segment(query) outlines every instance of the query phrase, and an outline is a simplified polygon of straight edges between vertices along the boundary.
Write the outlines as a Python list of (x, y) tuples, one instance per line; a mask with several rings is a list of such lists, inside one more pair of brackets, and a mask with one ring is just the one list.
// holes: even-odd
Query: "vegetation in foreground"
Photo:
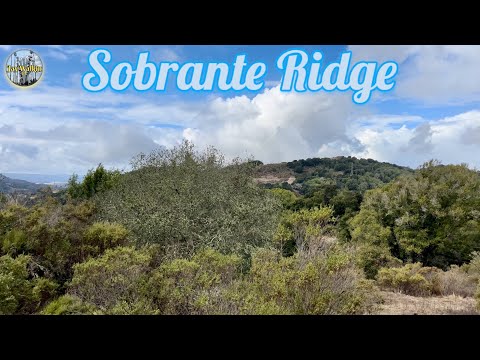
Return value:
[(391, 298), (385, 294), (399, 293), (417, 298), (462, 297), (470, 305), (477, 299), (480, 307), (480, 211), (479, 174), (463, 166), (443, 166), (432, 161), (415, 171), (365, 160), (355, 176), (351, 159), (338, 159), (339, 164), (321, 159), (299, 160), (286, 165), (299, 176), (293, 184), (268, 186), (258, 184), (253, 180), (266, 168), (257, 161), (234, 160), (228, 164), (215, 148), (199, 152), (188, 142), (173, 149), (141, 154), (132, 160), (132, 171), (125, 173), (100, 166), (91, 170), (81, 182), (73, 175), (65, 192), (55, 193), (44, 191), (34, 204), (23, 205), (5, 199), (0, 212), (0, 314), (366, 314), (379, 312)]

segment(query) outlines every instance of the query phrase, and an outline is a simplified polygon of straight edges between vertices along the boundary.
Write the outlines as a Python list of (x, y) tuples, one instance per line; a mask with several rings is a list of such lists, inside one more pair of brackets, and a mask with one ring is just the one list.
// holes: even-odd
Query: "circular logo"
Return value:
[(5, 65), (5, 73), (7, 78), (13, 85), (24, 88), (34, 86), (42, 77), (44, 69), (43, 62), (38, 54), (31, 50), (25, 49), (14, 51), (7, 59)]

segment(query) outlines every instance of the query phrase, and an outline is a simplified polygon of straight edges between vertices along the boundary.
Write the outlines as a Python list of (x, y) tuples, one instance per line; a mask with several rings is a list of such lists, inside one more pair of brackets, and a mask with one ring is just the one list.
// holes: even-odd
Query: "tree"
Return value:
[(461, 264), (468, 261), (472, 251), (480, 250), (480, 178), (478, 173), (469, 169), (466, 165), (454, 165), (442, 166), (432, 161), (422, 166), (414, 175), (401, 177), (397, 180), (383, 187), (367, 192), (362, 203), (360, 212), (350, 222), (352, 240), (370, 243), (388, 247), (392, 255), (405, 261), (420, 262), (427, 266), (436, 266), (444, 268), (451, 264)]
[(202, 152), (196, 151), (191, 143), (185, 142), (171, 150), (159, 149), (147, 155), (141, 154), (132, 160), (133, 171), (122, 175), (117, 185), (98, 197), (99, 217), (104, 220), (120, 222), (128, 229), (137, 244), (158, 243), (165, 255), (178, 256), (192, 254), (200, 248), (210, 247), (225, 253), (233, 252), (247, 254), (252, 246), (260, 246), (270, 242), (277, 223), (277, 219), (281, 208), (278, 200), (268, 191), (259, 187), (253, 180), (253, 166), (238, 159), (227, 165), (224, 158), (217, 150), (210, 148)]
[(99, 164), (95, 170), (90, 169), (80, 184), (78, 181), (78, 174), (73, 174), (68, 181), (67, 192), (72, 199), (82, 198), (84, 199), (93, 197), (97, 193), (112, 188), (117, 182), (121, 174), (119, 170), (106, 170), (103, 165)]

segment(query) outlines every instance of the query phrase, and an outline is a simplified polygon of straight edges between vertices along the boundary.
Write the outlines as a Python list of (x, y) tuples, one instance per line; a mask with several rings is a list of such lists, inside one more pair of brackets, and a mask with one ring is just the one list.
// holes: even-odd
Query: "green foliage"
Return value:
[(94, 211), (93, 203), (89, 201), (62, 204), (51, 198), (47, 198), (40, 203), (30, 208), (14, 206), (8, 206), (0, 212), (0, 254), (7, 254), (15, 257), (24, 254), (32, 255), (41, 270), (41, 275), (50, 278), (60, 285), (62, 291), (65, 282), (71, 279), (73, 272), (72, 265), (81, 262), (91, 256), (99, 255), (108, 248), (126, 244), (127, 232), (125, 228), (120, 225), (112, 223), (97, 223), (91, 224)]
[(480, 249), (480, 213), (478, 209), (480, 205), (480, 178), (477, 172), (470, 170), (464, 165), (456, 165), (440, 166), (436, 163), (431, 162), (426, 164), (412, 176), (402, 177), (385, 187), (367, 192), (358, 215), (350, 222), (352, 239), (356, 241), (388, 246), (392, 255), (406, 261), (419, 261), (429, 266), (436, 266), (444, 268), (451, 264), (461, 264), (469, 260), (470, 252)]
[(388, 248), (384, 246), (376, 246), (368, 243), (358, 246), (357, 251), (356, 260), (358, 264), (364, 271), (365, 275), (367, 279), (375, 279), (380, 268), (387, 267), (397, 267), (402, 265), (401, 260), (393, 257), (390, 253)]
[(279, 188), (275, 188), (269, 191), (280, 201), (285, 209), (289, 209), (292, 208), (297, 200), (297, 197), (294, 192), (285, 189)]
[(50, 298), (54, 296), (58, 285), (48, 279), (41, 277), (33, 276), (32, 271), (33, 265), (31, 256), (20, 255), (15, 259), (8, 255), (5, 255), (0, 258), (0, 314), (29, 314), (34, 313), (44, 305)]
[(150, 266), (151, 256), (145, 251), (138, 251), (130, 247), (116, 247), (118, 248), (106, 250), (104, 254), (97, 258), (91, 258), (82, 263), (74, 265), (74, 275), (68, 287), (68, 293), (78, 298), (83, 302), (93, 305), (104, 312), (116, 306), (119, 302), (124, 301), (128, 303), (133, 303), (142, 297), (140, 295), (140, 290), (145, 279), (145, 275)]
[(74, 174), (71, 176), (68, 182), (67, 191), (71, 198), (76, 199), (87, 199), (92, 197), (97, 193), (107, 190), (115, 186), (119, 179), (121, 174), (120, 170), (106, 170), (102, 164), (99, 164), (95, 170), (91, 169), (88, 171), (81, 183), (78, 180), (78, 175)]
[(177, 259), (167, 262), (154, 271), (149, 281), (149, 290), (155, 304), (162, 314), (198, 314), (221, 313), (222, 295), (231, 283), (240, 276), (240, 267), (242, 259), (236, 255), (224, 255), (212, 249), (206, 249), (196, 254), (191, 260), (183, 259)]
[(304, 160), (302, 159), (287, 163), (286, 166), (296, 172), (297, 183), (307, 185), (302, 189), (306, 195), (308, 192), (312, 193), (312, 188), (308, 185), (312, 184), (311, 180), (316, 181), (330, 182), (336, 185), (336, 189), (347, 189), (361, 194), (370, 189), (378, 187), (390, 182), (400, 175), (412, 172), (410, 169), (387, 163), (378, 162), (371, 159), (358, 159), (354, 157), (345, 157), (341, 156), (333, 158), (313, 158)]
[(282, 250), (284, 255), (288, 256), (293, 254), (296, 250), (301, 248), (310, 243), (315, 239), (319, 239), (323, 236), (331, 234), (334, 222), (333, 210), (330, 206), (310, 209), (302, 209), (298, 211), (291, 211), (285, 212), (277, 228), (274, 238), (275, 242), (279, 245)]
[(287, 258), (282, 257), (279, 253), (272, 250), (258, 250), (253, 257), (252, 266), (243, 290), (242, 298), (241, 313), (248, 314), (360, 314), (372, 311), (377, 300), (375, 290), (371, 282), (364, 279), (362, 271), (356, 266), (353, 256), (338, 245), (324, 247), (319, 250), (299, 253)]
[(22, 230), (12, 229), (5, 234), (1, 240), (1, 249), (4, 254), (8, 254), (13, 256), (28, 252), (29, 246), (27, 238), (25, 234)]
[(78, 298), (67, 294), (60, 297), (51, 302), (42, 310), (41, 314), (46, 315), (92, 315), (98, 313), (98, 311), (93, 305), (87, 304), (83, 302)]
[(84, 241), (82, 245), (92, 254), (98, 254), (102, 253), (107, 249), (114, 248), (114, 247), (126, 245), (128, 232), (122, 225), (113, 223), (103, 222), (96, 222), (86, 229), (84, 235)]
[(429, 267), (422, 267), (422, 263), (416, 263), (412, 264), (407, 264), (402, 267), (392, 268), (382, 268), (378, 271), (377, 278), (377, 283), (383, 288), (390, 290), (399, 291), (406, 294), (423, 296), (431, 295), (434, 291), (435, 284), (438, 280), (438, 274), (441, 270)]
[(281, 204), (268, 191), (257, 186), (253, 180), (251, 164), (235, 161), (227, 166), (222, 155), (210, 148), (202, 152), (196, 152), (191, 144), (186, 142), (171, 150), (159, 150), (146, 155), (142, 154), (132, 161), (134, 171), (121, 176), (119, 184), (98, 198), (101, 219), (118, 222), (124, 225), (138, 244), (161, 244), (166, 255), (174, 257), (192, 255), (198, 248), (211, 247), (225, 253), (229, 252), (248, 254), (253, 247), (268, 244), (276, 227)]

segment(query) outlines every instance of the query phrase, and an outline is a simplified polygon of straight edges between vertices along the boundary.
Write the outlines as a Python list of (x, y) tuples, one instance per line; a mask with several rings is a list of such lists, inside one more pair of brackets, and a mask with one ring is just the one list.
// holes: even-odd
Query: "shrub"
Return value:
[(93, 305), (82, 302), (83, 301), (78, 298), (67, 294), (62, 296), (51, 302), (42, 310), (41, 314), (46, 315), (74, 315), (95, 314), (99, 311)]
[(368, 244), (362, 244), (357, 248), (357, 252), (356, 259), (358, 264), (364, 271), (365, 275), (367, 279), (375, 279), (380, 268), (385, 267), (389, 268), (392, 267), (398, 267), (402, 265), (401, 260), (393, 257), (390, 253), (387, 247), (383, 246), (378, 246), (372, 245)]
[(78, 298), (83, 302), (91, 304), (97, 307), (104, 312), (116, 306), (119, 302), (124, 301), (128, 303), (133, 303), (141, 298), (142, 285), (146, 279), (146, 274), (149, 269), (149, 264), (151, 259), (150, 255), (143, 251), (136, 250), (130, 247), (118, 247), (114, 249), (108, 249), (103, 255), (98, 258), (92, 258), (82, 263), (74, 265), (74, 275), (68, 287), (68, 293)]
[(0, 257), (0, 314), (29, 314), (34, 313), (45, 304), (48, 300), (54, 296), (58, 285), (51, 280), (33, 275), (30, 270), (33, 266), (31, 256), (20, 255), (15, 259), (7, 255)]
[(412, 264), (407, 264), (402, 267), (394, 268), (382, 268), (378, 271), (377, 278), (377, 282), (381, 288), (383, 288), (394, 291), (398, 291), (407, 294), (417, 296), (427, 296), (432, 294), (434, 286), (435, 273), (441, 271), (441, 270), (433, 268), (425, 268), (419, 263), (414, 263)]
[(477, 291), (476, 292), (475, 297), (477, 301), (477, 308), (480, 312), (480, 282), (477, 287)]
[(470, 297), (474, 296), (478, 282), (478, 278), (469, 274), (463, 269), (453, 264), (448, 271), (439, 273), (439, 289), (435, 291), (436, 294), (445, 296), (446, 295), (457, 295), (465, 297)]
[(292, 257), (284, 258), (277, 252), (273, 250), (261, 249), (256, 252), (253, 258), (251, 270), (247, 277), (241, 308), (241, 312), (245, 314), (361, 314), (373, 311), (378, 300), (376, 292), (372, 282), (364, 279), (362, 271), (356, 266), (353, 255), (337, 244), (330, 244), (316, 250), (307, 252), (301, 251)]
[(27, 240), (27, 237), (23, 231), (18, 229), (12, 229), (5, 234), (1, 242), (1, 248), (3, 253), (13, 256), (28, 252), (29, 248), (29, 244)]
[(122, 225), (113, 223), (103, 222), (98, 222), (93, 224), (88, 228), (86, 230), (84, 234), (84, 243), (82, 244), (86, 249), (87, 247), (92, 254), (98, 254), (102, 253), (107, 249), (125, 245), (127, 241), (128, 232)]
[(149, 291), (157, 308), (164, 314), (199, 314), (218, 313), (220, 309), (221, 295), (225, 290), (235, 279), (240, 277), (240, 267), (243, 260), (236, 255), (224, 255), (212, 249), (206, 249), (193, 256), (191, 260), (185, 259), (177, 259), (167, 262), (154, 271), (149, 281)]
[(117, 185), (97, 197), (100, 219), (118, 222), (124, 225), (138, 245), (157, 243), (161, 244), (166, 258), (187, 257), (192, 255), (200, 249), (210, 247), (225, 253), (248, 254), (253, 247), (270, 244), (282, 204), (267, 190), (260, 188), (254, 181), (253, 175), (254, 165), (237, 160), (227, 165), (223, 156), (214, 149), (197, 152), (190, 143), (186, 142), (171, 150), (160, 149), (149, 154), (141, 154), (132, 160), (132, 166), (134, 170), (121, 176)]
[(478, 214), (478, 205), (480, 201), (480, 177), (478, 172), (470, 169), (465, 165), (450, 165), (442, 166), (431, 160), (411, 175), (401, 177), (382, 187), (366, 192), (359, 212), (350, 222), (350, 233), (354, 241), (386, 245), (394, 256), (406, 262), (420, 262), (427, 266), (434, 266), (444, 269), (453, 264), (461, 265), (469, 260), (471, 252), (480, 250), (480, 218)]
[(332, 234), (334, 222), (333, 211), (332, 207), (316, 207), (312, 209), (302, 209), (298, 211), (291, 211), (284, 213), (280, 223), (274, 236), (275, 241), (283, 251), (283, 254), (287, 256), (292, 255), (295, 251), (303, 249), (311, 245)]

